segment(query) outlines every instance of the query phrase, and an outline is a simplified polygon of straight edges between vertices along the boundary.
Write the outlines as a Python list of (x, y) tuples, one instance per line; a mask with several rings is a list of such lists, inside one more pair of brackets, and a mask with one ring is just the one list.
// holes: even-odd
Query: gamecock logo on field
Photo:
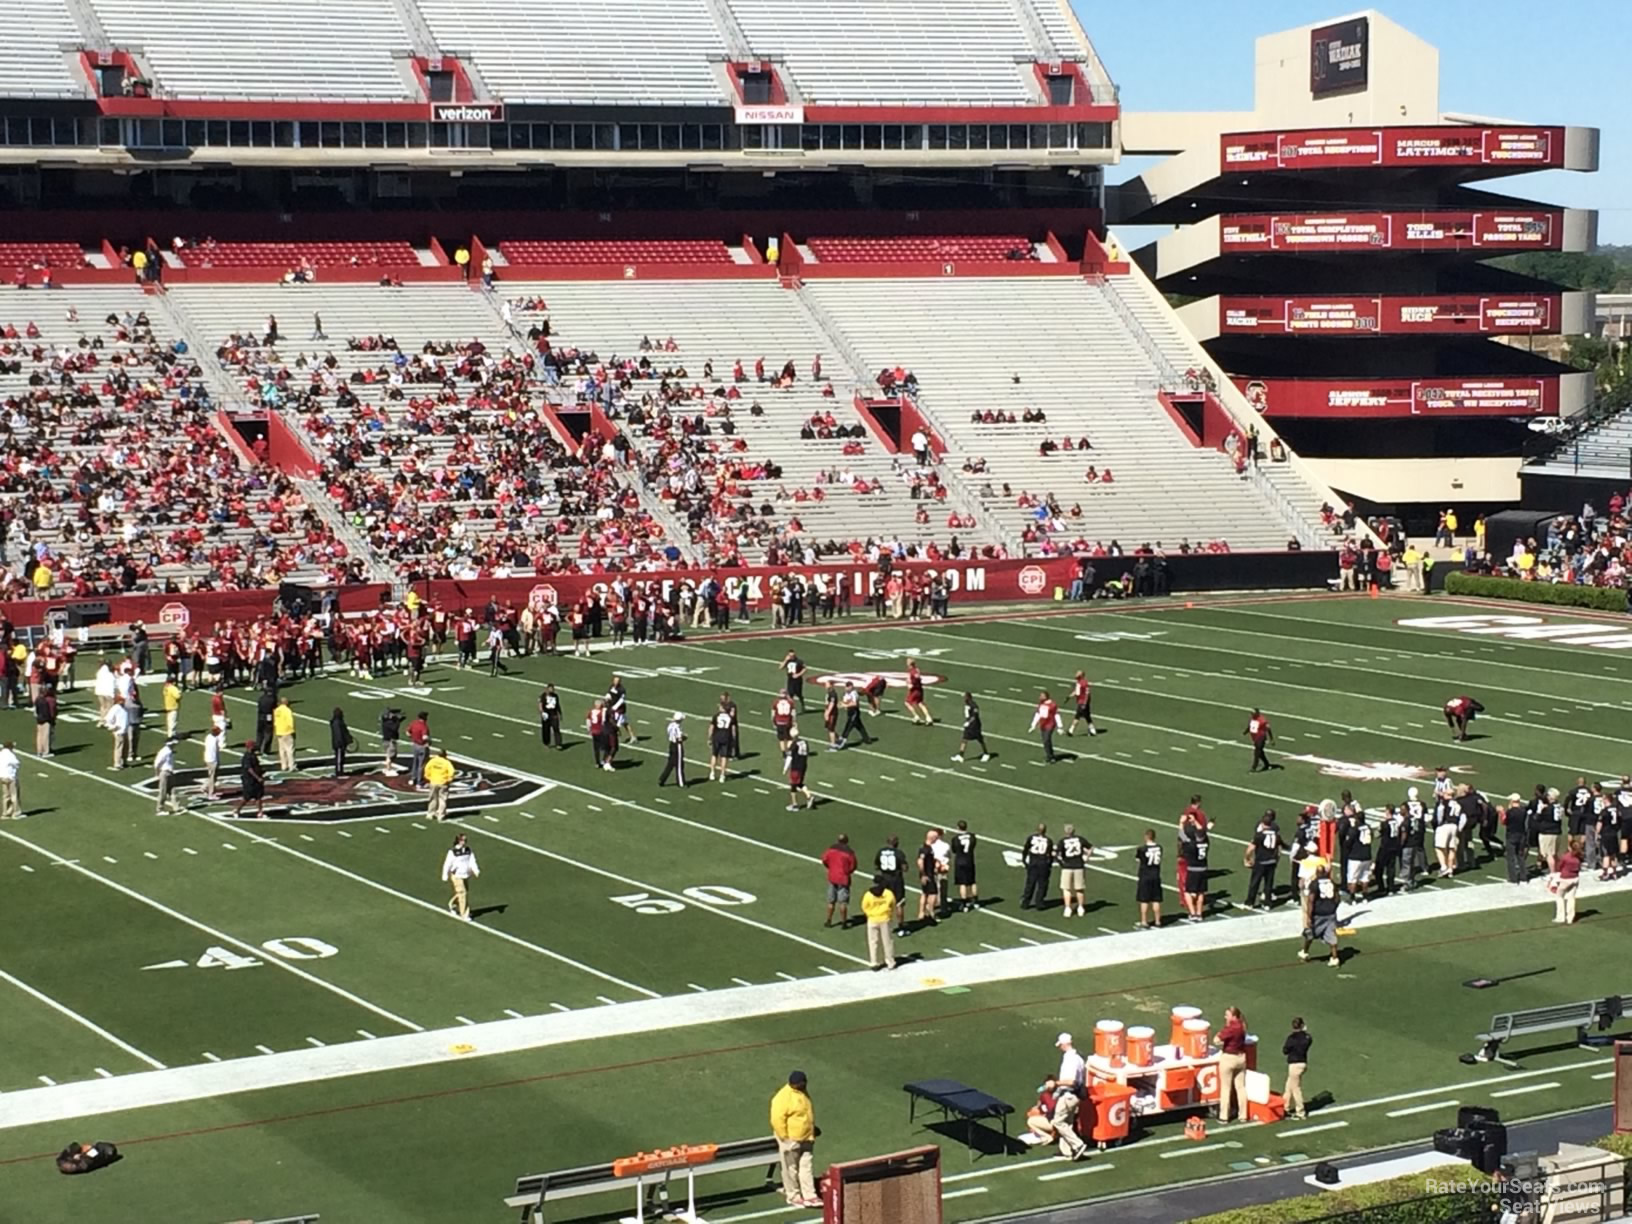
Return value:
[[(1426, 780), (1434, 771), (1429, 767), (1403, 762), (1350, 762), (1309, 754), (1287, 754), (1286, 759), (1317, 765), (1323, 774), (1348, 780), (1385, 782)], [(1473, 773), (1471, 767), (1459, 765), (1449, 767), (1448, 772), (1455, 774)]]
[(1029, 595), (1036, 595), (1042, 593), (1047, 587), (1047, 573), (1041, 566), (1029, 565), (1021, 569), (1017, 576), (1017, 584), (1022, 592)]
[(186, 605), (178, 602), (170, 602), (161, 607), (158, 617), (158, 623), (162, 625), (184, 627), (190, 623), (190, 612)]
[(536, 607), (557, 605), (558, 601), (558, 593), (552, 585), (546, 584), (534, 585), (529, 592), (529, 603)]
[[(906, 687), (908, 680), (908, 673), (891, 671), (866, 673), (844, 672), (821, 675), (815, 678), (818, 685), (825, 686), (830, 683), (836, 684), (842, 687), (853, 682), (859, 688), (863, 688), (876, 679), (883, 678), (889, 687)], [(944, 678), (938, 675), (921, 673), (921, 681), (927, 686), (942, 683)]]

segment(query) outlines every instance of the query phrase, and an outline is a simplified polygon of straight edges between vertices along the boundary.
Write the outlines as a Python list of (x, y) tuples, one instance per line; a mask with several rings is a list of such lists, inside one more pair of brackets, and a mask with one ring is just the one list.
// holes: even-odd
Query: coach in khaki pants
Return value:
[(464, 833), (459, 833), (445, 857), (441, 875), (444, 882), (451, 883), (452, 895), (448, 903), (448, 909), (463, 921), (471, 921), (468, 888), (468, 881), (479, 876), (480, 872), (473, 850), (468, 844), (467, 837)]
[(20, 759), (15, 751), (14, 743), (8, 739), (0, 748), (0, 820), (18, 819), (21, 815), (19, 791)]
[(424, 778), (429, 788), (428, 799), (428, 819), (439, 822), (446, 819), (448, 796), (452, 781), (456, 776), (456, 771), (445, 749), (440, 749), (425, 763)]
[(816, 1196), (813, 1169), (813, 1148), (817, 1133), (813, 1107), (807, 1092), (807, 1077), (803, 1071), (795, 1070), (789, 1073), (787, 1082), (772, 1098), (770, 1110), (771, 1127), (779, 1147), (783, 1190), (788, 1203), (793, 1206), (820, 1207), (822, 1201)]

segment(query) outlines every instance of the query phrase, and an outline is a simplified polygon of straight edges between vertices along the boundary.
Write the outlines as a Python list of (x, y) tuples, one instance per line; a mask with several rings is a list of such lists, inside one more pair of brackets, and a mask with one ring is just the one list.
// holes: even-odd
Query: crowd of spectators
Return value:
[(537, 325), (534, 348), (491, 352), (481, 339), (429, 341), (411, 354), (385, 334), (353, 336), (344, 342), (345, 361), (331, 351), (280, 356), (273, 319), (265, 331), (234, 333), (218, 348), (217, 359), (234, 372), (260, 404), (298, 419), (322, 459), (321, 475), (330, 495), (377, 554), (406, 579), (502, 577), (515, 575), (663, 568), (679, 558), (659, 523), (644, 509), (629, 477), (628, 440), (596, 430), (593, 419), (571, 412), (576, 434), (550, 408), (551, 390), (576, 382), (587, 400), (606, 373), (595, 353), (549, 347), (546, 325)]
[(82, 320), (71, 306), (53, 344), (34, 321), (0, 330), (0, 435), (0, 539), (6, 561), (0, 597), (94, 596), (142, 591), (225, 590), (274, 585), (294, 572), (320, 573), (331, 581), (345, 581), (348, 560), (344, 548), (289, 483), (263, 464), (249, 464), (223, 433), (196, 360), (181, 343), (161, 343), (145, 312), (112, 313), (98, 323)]
[(1506, 558), (1491, 558), (1493, 567), (1507, 576), (1530, 581), (1573, 584), (1627, 589), (1632, 568), (1632, 533), (1626, 516), (1627, 498), (1617, 491), (1607, 501), (1608, 514), (1600, 514), (1591, 502), (1585, 502), (1579, 515), (1560, 515), (1548, 521), (1544, 535), (1518, 538)]

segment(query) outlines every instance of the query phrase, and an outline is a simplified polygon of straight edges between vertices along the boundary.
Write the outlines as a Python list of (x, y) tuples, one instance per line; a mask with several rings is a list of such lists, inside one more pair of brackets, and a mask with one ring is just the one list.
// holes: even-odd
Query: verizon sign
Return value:
[(430, 107), (430, 121), (437, 123), (495, 123), (505, 121), (504, 104), (500, 102), (483, 102), (479, 103), (432, 103)]
[(735, 123), (739, 126), (800, 124), (804, 123), (804, 107), (800, 105), (780, 104), (782, 105), (735, 105)]

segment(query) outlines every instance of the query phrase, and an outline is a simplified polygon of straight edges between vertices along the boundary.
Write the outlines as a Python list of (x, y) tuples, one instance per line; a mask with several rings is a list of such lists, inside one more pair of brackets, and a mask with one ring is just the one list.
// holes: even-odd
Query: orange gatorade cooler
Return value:
[(1120, 1067), (1123, 1063), (1126, 1047), (1125, 1028), (1123, 1022), (1115, 1020), (1101, 1020), (1095, 1024), (1094, 1042), (1095, 1055), (1113, 1067)]
[(1177, 1006), (1171, 1009), (1170, 1018), (1171, 1023), (1169, 1043), (1176, 1047), (1181, 1047), (1183, 1038), (1183, 1027), (1186, 1020), (1199, 1019), (1202, 1015), (1202, 1008), (1187, 1006)]
[(1127, 1062), (1136, 1066), (1150, 1066), (1153, 1061), (1154, 1029), (1146, 1026), (1136, 1026), (1127, 1029)]
[(1211, 1024), (1204, 1019), (1196, 1018), (1184, 1021), (1179, 1050), (1182, 1057), (1193, 1059), (1207, 1058)]
[(1094, 1119), (1090, 1137), (1101, 1147), (1124, 1140), (1129, 1136), (1131, 1122), (1131, 1107), (1135, 1092), (1131, 1087), (1111, 1081), (1097, 1081), (1090, 1093)]

